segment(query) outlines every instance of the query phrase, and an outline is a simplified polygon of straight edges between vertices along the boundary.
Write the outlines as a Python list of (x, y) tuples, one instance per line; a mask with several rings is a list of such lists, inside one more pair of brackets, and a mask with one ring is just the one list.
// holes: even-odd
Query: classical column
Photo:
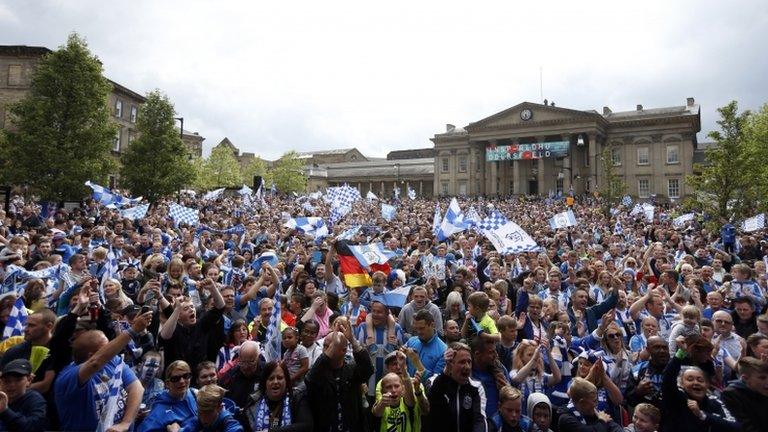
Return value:
[[(521, 178), (520, 166), (521, 162), (520, 160), (514, 160), (512, 164), (513, 171), (512, 175), (513, 185), (513, 190), (510, 192), (515, 195), (519, 195), (522, 193), (522, 189), (521, 189), (523, 181)], [(513, 145), (519, 145), (519, 138), (513, 138)]]
[(383, 181), (381, 181), (381, 187), (380, 194), (380, 198), (384, 196), (385, 186), (385, 182)]
[[(498, 192), (497, 186), (498, 170), (498, 161), (490, 162), (490, 172), (486, 176), (490, 182), (489, 186), (487, 190), (490, 195), (496, 195)], [(498, 140), (491, 140), (490, 143), (494, 146), (498, 144)]]
[(590, 174), (591, 189), (590, 192), (595, 192), (598, 188), (598, 181), (599, 169), (598, 169), (600, 149), (599, 148), (598, 137), (596, 133), (588, 133), (589, 145), (589, 152)]
[[(544, 172), (545, 161), (543, 157), (540, 157), (537, 162), (538, 173), (537, 174), (537, 186), (538, 190), (537, 192), (539, 196), (545, 196), (548, 192), (545, 183), (545, 170)], [(545, 137), (539, 136), (536, 142), (540, 144), (545, 142)]]
[(478, 187), (478, 195), (486, 195), (486, 164), (487, 166), (486, 157), (486, 150), (485, 143), (479, 143), (477, 151), (479, 155), (479, 165), (477, 168), (478, 175), (475, 179)]
[(570, 142), (570, 135), (565, 133), (562, 137), (563, 141), (567, 141), (569, 143), (568, 152), (567, 156), (563, 159), (563, 196), (568, 194), (572, 184), (573, 175), (574, 175), (571, 161), (573, 156), (573, 151), (575, 149), (571, 147)]
[(420, 197), (423, 196), (423, 180), (420, 180), (419, 183), (419, 195)]
[(372, 191), (372, 182), (369, 182), (369, 186), (368, 191)]

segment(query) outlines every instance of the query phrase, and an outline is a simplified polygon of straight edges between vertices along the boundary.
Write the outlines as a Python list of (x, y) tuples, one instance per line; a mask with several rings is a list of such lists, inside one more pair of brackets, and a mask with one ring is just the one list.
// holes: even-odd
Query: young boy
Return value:
[(632, 420), (633, 420), (632, 424), (624, 428), (624, 432), (656, 432), (660, 424), (661, 414), (659, 409), (648, 403), (640, 403), (635, 408)]
[(508, 315), (504, 315), (497, 321), (497, 327), (501, 337), (500, 343), (496, 344), (496, 349), (499, 361), (508, 370), (512, 370), (513, 353), (518, 344), (517, 341), (517, 321)]
[(495, 430), (499, 432), (529, 432), (533, 430), (531, 419), (522, 414), (522, 394), (518, 388), (508, 385), (501, 388), (499, 392), (499, 405), (498, 410), (491, 420), (495, 426)]
[(381, 398), (373, 405), (372, 412), (375, 417), (380, 418), (380, 426), (379, 430), (382, 432), (409, 432), (413, 430), (415, 401), (413, 386), (410, 378), (406, 375), (402, 377), (394, 373), (388, 373), (381, 379)]
[(530, 394), (527, 401), (528, 413), (531, 413), (531, 418), (536, 427), (539, 432), (551, 432), (550, 428), (552, 420), (552, 405), (548, 397), (542, 393), (536, 392)]
[(467, 306), (468, 310), (461, 331), (462, 337), (471, 343), (471, 340), (478, 336), (487, 341), (492, 342), (500, 342), (501, 336), (493, 320), (487, 313), (490, 305), (490, 299), (487, 294), (481, 291), (471, 293), (467, 299)]
[(610, 415), (603, 411), (597, 411), (597, 387), (593, 384), (585, 379), (577, 377), (573, 380), (568, 392), (570, 400), (567, 412), (560, 416), (558, 422), (559, 432), (578, 432), (586, 430), (585, 426), (592, 426), (591, 430), (598, 431), (622, 431), (621, 426), (614, 422)]
[(700, 310), (695, 305), (687, 305), (681, 310), (682, 321), (675, 324), (670, 331), (669, 342), (669, 347), (670, 355), (674, 355), (678, 348), (676, 340), (679, 336), (687, 337), (693, 334), (700, 334), (699, 322), (701, 318)]

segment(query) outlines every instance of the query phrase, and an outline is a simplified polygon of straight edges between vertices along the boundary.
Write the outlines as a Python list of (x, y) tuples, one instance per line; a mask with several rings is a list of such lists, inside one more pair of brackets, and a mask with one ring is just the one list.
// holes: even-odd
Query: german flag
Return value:
[(357, 259), (349, 248), (346, 240), (336, 241), (336, 249), (339, 261), (340, 272), (342, 273), (344, 283), (351, 288), (372, 286), (372, 281), (370, 276)]

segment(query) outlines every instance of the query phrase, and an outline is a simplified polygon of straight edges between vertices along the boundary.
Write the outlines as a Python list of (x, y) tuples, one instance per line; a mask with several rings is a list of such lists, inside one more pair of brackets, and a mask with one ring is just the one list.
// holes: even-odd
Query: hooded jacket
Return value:
[(148, 432), (152, 431), (161, 432), (165, 432), (168, 424), (177, 423), (185, 430), (190, 425), (197, 419), (197, 406), (195, 396), (191, 390), (187, 390), (186, 395), (180, 400), (172, 398), (167, 391), (160, 394), (155, 401), (150, 412), (140, 425), (137, 432)]
[(739, 380), (730, 384), (722, 393), (722, 398), (727, 408), (731, 413), (740, 423), (742, 432), (757, 432), (764, 431), (768, 421), (768, 397), (749, 389), (743, 381)]
[[(481, 396), (477, 387), (471, 383), (465, 384), (460, 384), (446, 374), (440, 374), (435, 377), (429, 390), (429, 398), (430, 410), (428, 418), (429, 428), (424, 430), (467, 432), (487, 432), (488, 428)], [(482, 387), (478, 382), (477, 386)]]
[(243, 432), (244, 430), (243, 426), (236, 420), (234, 418), (231, 413), (224, 408), (211, 426), (203, 426), (197, 418), (196, 418), (181, 430), (183, 432)]
[[(530, 394), (527, 401), (527, 412), (529, 417), (533, 419), (533, 411), (535, 406), (544, 403), (548, 407), (550, 415), (550, 419), (554, 419), (552, 405), (548, 397), (542, 393), (536, 392)], [(545, 430), (541, 432), (546, 432)]]

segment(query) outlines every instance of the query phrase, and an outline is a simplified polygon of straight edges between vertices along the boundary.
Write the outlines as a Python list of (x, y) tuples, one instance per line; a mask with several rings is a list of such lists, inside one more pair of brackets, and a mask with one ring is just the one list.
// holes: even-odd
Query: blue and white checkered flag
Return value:
[(179, 205), (175, 203), (171, 203), (169, 207), (169, 214), (173, 219), (176, 225), (179, 225), (183, 223), (193, 226), (199, 224), (199, 214), (198, 210)]
[(127, 366), (123, 360), (119, 357), (119, 362), (115, 368), (113, 376), (108, 380), (108, 394), (107, 399), (102, 409), (101, 416), (98, 426), (97, 431), (102, 432), (111, 428), (114, 424), (115, 418), (118, 414), (120, 410), (119, 403), (118, 403), (121, 395), (121, 391), (123, 387), (123, 371)]
[(278, 290), (274, 296), (274, 308), (267, 327), (267, 331), (263, 354), (266, 362), (275, 361), (279, 361), (281, 358), (281, 349), (282, 337), (280, 329), (281, 317), (281, 304), (280, 300), (281, 290), (278, 286)]
[(120, 212), (121, 217), (130, 219), (134, 221), (145, 217), (149, 207), (149, 204), (143, 204), (137, 206), (122, 210)]
[(218, 199), (222, 195), (225, 190), (225, 188), (220, 188), (215, 190), (207, 192), (202, 198), (205, 200), (214, 200)]
[(572, 210), (568, 210), (565, 212), (559, 213), (550, 219), (549, 224), (552, 229), (566, 228), (568, 227), (577, 225), (578, 223)]
[(460, 208), (457, 200), (453, 197), (440, 225), (437, 234), (438, 241), (443, 241), (456, 233), (466, 230), (469, 226), (464, 220), (464, 215)]
[(753, 217), (747, 219), (743, 222), (742, 226), (742, 230), (746, 232), (751, 232), (759, 230), (765, 228), (765, 217), (764, 212)]
[(242, 188), (238, 190), (238, 194), (242, 195), (240, 196), (248, 195), (252, 195), (253, 193), (253, 189), (252, 189), (248, 186), (244, 184)]
[(522, 252), (537, 251), (541, 249), (536, 243), (522, 228), (512, 221), (508, 221), (503, 225), (493, 230), (483, 230), (482, 232), (494, 246), (499, 253), (506, 254), (512, 253), (517, 254)]
[(141, 197), (137, 198), (127, 198), (113, 192), (109, 189), (86, 180), (85, 185), (92, 189), (92, 198), (96, 201), (105, 206), (121, 207), (127, 205), (134, 205), (141, 201)]
[(493, 210), (491, 214), (477, 224), (477, 228), (481, 230), (495, 230), (504, 225), (508, 222), (507, 218), (497, 210)]
[(682, 228), (685, 224), (686, 222), (694, 220), (694, 213), (688, 213), (679, 216), (673, 219), (672, 223), (675, 228)]
[(629, 195), (625, 195), (622, 199), (621, 204), (628, 208), (629, 207), (632, 205), (632, 199)]
[(22, 336), (26, 325), (28, 314), (25, 306), (23, 297), (19, 296), (14, 303), (7, 321), (5, 329), (4, 328), (2, 339), (4, 340), (13, 336)]
[(298, 218), (290, 218), (283, 226), (293, 229), (301, 230), (304, 234), (310, 235), (316, 238), (321, 238), (329, 235), (329, 230), (322, 218), (318, 217), (300, 217)]
[(362, 226), (363, 225), (356, 225), (346, 230), (336, 237), (336, 240), (352, 240), (355, 235), (359, 232)]

